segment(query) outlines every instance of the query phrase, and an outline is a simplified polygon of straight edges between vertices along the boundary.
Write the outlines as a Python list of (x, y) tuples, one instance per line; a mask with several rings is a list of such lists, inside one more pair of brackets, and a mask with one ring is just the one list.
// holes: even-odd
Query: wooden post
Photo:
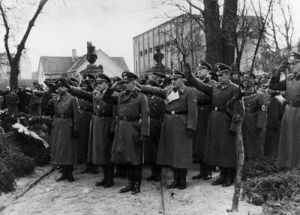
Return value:
[(234, 192), (231, 209), (227, 209), (227, 212), (231, 212), (238, 211), (238, 207), (240, 194), (242, 183), (242, 173), (244, 162), (244, 148), (243, 144), (242, 127), (242, 121), (240, 121), (238, 126), (236, 126), (236, 137), (235, 142), (237, 154), (237, 167), (236, 180), (234, 186)]

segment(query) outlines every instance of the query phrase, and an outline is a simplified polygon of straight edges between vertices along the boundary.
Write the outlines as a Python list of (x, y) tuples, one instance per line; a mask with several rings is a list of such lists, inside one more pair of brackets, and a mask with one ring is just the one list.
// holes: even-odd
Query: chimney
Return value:
[(77, 50), (76, 49), (72, 49), (72, 61), (75, 62), (77, 58)]

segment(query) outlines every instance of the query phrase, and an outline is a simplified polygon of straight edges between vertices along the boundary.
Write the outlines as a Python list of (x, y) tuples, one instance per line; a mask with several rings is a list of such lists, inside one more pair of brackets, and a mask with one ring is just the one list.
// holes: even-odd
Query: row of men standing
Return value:
[[(230, 186), (234, 182), (236, 165), (235, 132), (235, 127), (240, 126), (244, 115), (244, 106), (241, 94), (240, 87), (230, 81), (230, 67), (223, 64), (216, 65), (219, 82), (215, 83), (208, 76), (209, 64), (203, 62), (198, 68), (206, 73), (200, 76), (203, 80), (198, 79), (187, 69), (186, 75), (179, 71), (174, 71), (171, 77), (171, 85), (165, 86), (160, 80), (166, 76), (160, 72), (150, 76), (146, 85), (139, 86), (136, 75), (126, 71), (122, 75), (122, 81), (117, 82), (111, 86), (111, 79), (101, 73), (96, 80), (95, 90), (81, 89), (73, 86), (64, 79), (58, 80), (59, 94), (56, 106), (64, 106), (64, 94), (73, 101), (77, 101), (76, 97), (91, 102), (85, 104), (81, 102), (81, 118), (79, 126), (74, 126), (76, 120), (73, 120), (73, 126), (72, 137), (78, 137), (80, 150), (78, 155), (87, 155), (87, 161), (95, 165), (102, 165), (104, 174), (104, 179), (95, 185), (109, 187), (113, 186), (114, 164), (127, 165), (129, 184), (119, 192), (126, 192), (131, 191), (135, 194), (140, 192), (142, 165), (144, 159), (152, 163), (152, 173), (148, 180), (160, 180), (160, 166), (172, 167), (174, 175), (174, 181), (166, 187), (184, 189), (186, 185), (186, 178), (187, 170), (193, 166), (193, 151), (201, 165), (200, 174), (193, 179), (210, 179), (212, 167), (216, 166), (220, 167), (220, 176), (212, 185)], [(263, 109), (259, 96), (254, 96), (255, 92), (248, 92), (250, 97), (246, 103), (246, 117), (250, 126), (244, 123), (243, 133), (250, 136), (249, 141), (245, 141), (246, 156), (257, 155), (256, 151), (261, 147), (254, 144), (254, 153), (246, 147), (253, 145), (253, 140), (257, 141), (252, 129), (262, 127), (256, 117), (252, 116), (254, 112), (258, 112)], [(59, 121), (71, 117), (78, 119), (77, 111), (73, 111), (73, 116), (64, 113), (65, 108), (55, 108), (54, 127), (60, 128)], [(75, 161), (64, 162), (54, 157), (53, 162), (64, 166), (63, 173), (58, 181), (73, 178), (69, 176)], [(53, 132), (52, 148), (62, 144), (57, 137), (57, 132)], [(54, 155), (60, 152), (60, 157), (64, 157), (66, 152), (61, 154), (62, 149), (53, 151)], [(70, 105), (76, 110), (76, 102), (71, 102)], [(190, 86), (185, 86), (184, 77)], [(87, 140), (89, 144), (82, 144)]]

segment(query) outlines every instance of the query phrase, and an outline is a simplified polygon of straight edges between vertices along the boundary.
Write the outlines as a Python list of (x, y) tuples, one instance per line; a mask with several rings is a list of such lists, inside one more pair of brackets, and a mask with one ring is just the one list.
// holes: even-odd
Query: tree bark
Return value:
[(218, 1), (216, 0), (204, 0), (204, 10), (203, 12), (205, 29), (206, 47), (206, 59), (209, 63), (213, 65), (221, 60), (221, 54), (220, 50), (221, 50), (220, 42), (221, 34), (220, 25), (219, 12), (219, 8)]
[(222, 47), (221, 56), (222, 62), (228, 65), (230, 65), (234, 62), (235, 52), (235, 46), (237, 19), (237, 11), (238, 1), (236, 0), (225, 0), (224, 3), (223, 13), (222, 30), (222, 34), (221, 43)]

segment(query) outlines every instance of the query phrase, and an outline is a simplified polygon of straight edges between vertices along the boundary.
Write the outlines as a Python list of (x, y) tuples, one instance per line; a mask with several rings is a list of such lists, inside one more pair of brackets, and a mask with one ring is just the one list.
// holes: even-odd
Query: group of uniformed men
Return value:
[[(278, 156), (280, 167), (300, 167), (300, 157), (295, 155), (300, 150), (298, 146), (294, 146), (299, 132), (292, 132), (294, 126), (300, 126), (299, 113), (299, 94), (300, 55), (295, 54), (296, 58), (288, 67), (293, 75), (286, 79), (284, 84), (279, 81), (278, 75), (271, 78), (268, 87), (269, 99), (254, 87), (255, 76), (248, 73), (242, 79), (239, 85), (233, 83), (231, 67), (221, 63), (216, 64), (213, 73), (211, 65), (203, 60), (199, 65), (196, 72), (192, 73), (189, 65), (185, 65), (184, 73), (175, 69), (170, 76), (160, 72), (155, 72), (147, 76), (146, 83), (140, 84), (136, 75), (126, 71), (122, 73), (122, 78), (110, 78), (102, 72), (95, 77), (90, 75), (84, 76), (81, 88), (78, 81), (61, 78), (56, 81), (57, 89), (57, 94), (53, 100), (54, 117), (51, 135), (52, 162), (61, 166), (62, 175), (56, 181), (66, 180), (74, 182), (73, 167), (80, 159), (87, 162), (87, 169), (83, 172), (96, 172), (96, 166), (102, 166), (104, 176), (102, 181), (97, 182), (96, 186), (112, 187), (114, 183), (113, 178), (117, 176), (128, 176), (128, 185), (121, 189), (119, 193), (130, 192), (134, 194), (139, 193), (142, 179), (142, 166), (143, 162), (151, 164), (151, 174), (146, 180), (161, 181), (161, 167), (170, 167), (173, 171), (173, 181), (166, 188), (186, 189), (186, 182), (187, 170), (193, 167), (193, 163), (200, 163), (200, 173), (192, 178), (208, 180), (212, 178), (212, 172), (217, 166), (220, 171), (220, 177), (212, 182), (212, 185), (230, 186), (234, 182), (237, 164), (236, 135), (237, 127), (241, 125), (246, 159), (251, 159), (263, 156)], [(285, 86), (287, 90), (287, 107), (284, 99), (279, 93)], [(286, 143), (291, 148), (295, 150), (287, 150)], [(284, 119), (280, 133), (282, 116)], [(263, 130), (265, 134), (265, 139), (261, 134)]]

